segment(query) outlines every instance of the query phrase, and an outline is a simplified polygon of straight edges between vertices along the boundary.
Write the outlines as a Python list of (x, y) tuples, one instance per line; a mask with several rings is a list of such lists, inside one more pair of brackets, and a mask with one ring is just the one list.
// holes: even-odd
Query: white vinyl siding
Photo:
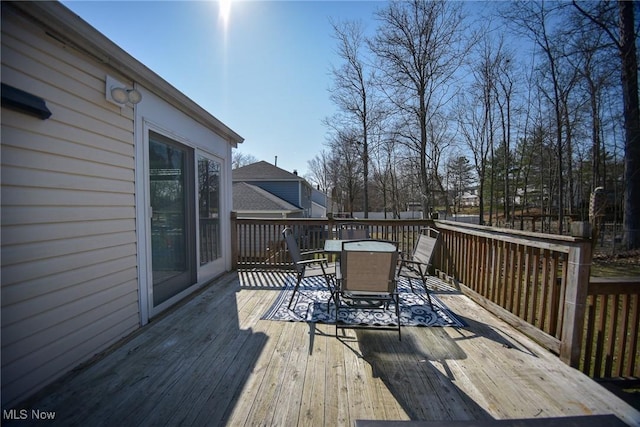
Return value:
[(123, 81), (128, 81), (100, 64), (97, 60), (57, 41), (42, 30), (3, 8), (2, 21), (2, 82), (43, 98), (52, 114), (48, 120), (43, 120), (2, 107), (1, 188), (2, 217), (1, 253), (2, 347), (2, 406), (17, 402), (114, 343), (138, 327), (140, 322), (138, 295), (136, 243), (134, 112), (131, 107), (119, 107), (105, 101), (105, 75), (111, 74)]

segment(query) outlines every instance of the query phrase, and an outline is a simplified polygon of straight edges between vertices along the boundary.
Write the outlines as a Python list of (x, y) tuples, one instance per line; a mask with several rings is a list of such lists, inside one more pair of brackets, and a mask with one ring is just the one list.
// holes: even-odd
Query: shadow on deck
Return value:
[[(402, 342), (393, 331), (352, 331), (336, 340), (333, 325), (260, 320), (281, 290), (286, 273), (245, 271), (230, 273), (106, 352), (46, 389), (20, 409), (55, 412), (55, 423), (62, 425), (103, 425), (142, 426), (180, 425), (285, 426), (352, 426), (359, 419), (396, 420), (493, 420), (614, 414), (630, 425), (640, 425), (640, 413), (583, 374), (567, 366), (554, 356), (444, 283), (437, 297), (467, 323), (468, 327), (404, 327)], [(38, 424), (35, 419), (9, 425)]]

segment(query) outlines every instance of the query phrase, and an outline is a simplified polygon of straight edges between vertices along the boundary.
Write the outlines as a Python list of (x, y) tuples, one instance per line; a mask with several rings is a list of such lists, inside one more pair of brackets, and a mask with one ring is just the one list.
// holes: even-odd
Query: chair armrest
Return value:
[(326, 258), (319, 258), (315, 259), (303, 260), (296, 263), (299, 265), (305, 265), (309, 264), (318, 263), (323, 264), (321, 263), (328, 264), (328, 259)]
[(430, 265), (419, 261), (409, 260), (402, 259), (398, 269), (400, 273), (403, 268), (419, 272), (422, 276), (426, 273)]
[(301, 256), (317, 254), (322, 254), (326, 252), (323, 250), (311, 250), (313, 251), (309, 251), (301, 252), (300, 254)]
[(405, 264), (418, 265), (430, 266), (430, 264), (418, 261), (405, 259), (402, 259), (400, 260), (401, 264)]

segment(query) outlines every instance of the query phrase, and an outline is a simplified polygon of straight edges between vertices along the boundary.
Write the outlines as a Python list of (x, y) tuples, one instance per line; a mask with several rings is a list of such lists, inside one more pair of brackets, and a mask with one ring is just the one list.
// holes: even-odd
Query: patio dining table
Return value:
[(335, 254), (339, 254), (342, 250), (342, 243), (347, 240), (329, 239), (325, 241), (324, 246), (324, 251), (327, 253), (335, 255)]
[[(343, 242), (353, 241), (349, 239), (345, 240), (335, 239), (325, 240), (324, 247), (324, 252), (335, 255), (340, 254), (342, 250), (342, 246)], [(378, 241), (373, 239), (369, 240), (360, 240), (358, 245), (361, 249), (366, 251), (369, 250), (375, 251), (378, 246), (376, 243), (380, 241)], [(369, 244), (370, 241), (373, 244)]]
[[(325, 241), (324, 246), (324, 252), (330, 255), (337, 264), (335, 265), (338, 266), (339, 262), (340, 253), (342, 252), (342, 246), (344, 242), (347, 242), (357, 240), (359, 241), (357, 245), (363, 251), (377, 251), (380, 246), (378, 245), (379, 241), (372, 239), (361, 240), (359, 239), (330, 239)], [(340, 276), (339, 267), (336, 267), (336, 274), (339, 279)]]

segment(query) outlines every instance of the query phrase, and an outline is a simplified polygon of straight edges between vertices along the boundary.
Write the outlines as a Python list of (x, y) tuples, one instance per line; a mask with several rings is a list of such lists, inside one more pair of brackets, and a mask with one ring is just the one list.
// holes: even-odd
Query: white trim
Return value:
[[(146, 324), (150, 319), (178, 301), (201, 287), (230, 269), (230, 220), (228, 211), (231, 194), (229, 172), (224, 158), (212, 150), (201, 147), (198, 143), (164, 127), (148, 117), (136, 114), (136, 121), (142, 125), (135, 125), (140, 135), (135, 136), (136, 144), (136, 210), (138, 237), (138, 255), (139, 293), (141, 324)], [(189, 148), (194, 150), (193, 163), (194, 176), (192, 177), (195, 191), (193, 215), (192, 219), (195, 223), (196, 265), (196, 283), (159, 305), (154, 307), (153, 300), (151, 245), (151, 215), (148, 172), (149, 164), (149, 155), (148, 151), (150, 131), (160, 134)], [(200, 267), (199, 258), (199, 204), (198, 183), (198, 157), (204, 157), (215, 161), (221, 164), (220, 179), (220, 187), (222, 193), (220, 197), (220, 234), (222, 255), (219, 259)], [(227, 143), (225, 153), (230, 156), (231, 147)], [(190, 127), (183, 127), (183, 131), (188, 131)]]
[[(200, 265), (200, 257), (199, 206), (199, 192), (196, 191), (195, 203), (196, 225), (196, 249), (197, 277), (198, 283), (208, 282), (225, 270), (226, 263), (226, 259), (229, 255), (229, 251), (225, 249), (224, 232), (229, 228), (223, 224), (225, 213), (224, 193), (226, 193), (224, 183), (224, 160), (202, 149), (197, 149), (195, 155), (196, 171), (198, 170), (198, 158), (202, 157), (208, 160), (216, 162), (220, 164), (220, 182), (219, 184), (221, 191), (219, 195), (219, 234), (221, 253), (221, 257), (204, 265)], [(197, 171), (195, 177), (195, 188), (199, 189), (199, 177)]]
[(150, 207), (147, 181), (148, 159), (148, 151), (144, 148), (148, 145), (145, 141), (148, 134), (147, 127), (136, 105), (135, 112), (134, 134), (135, 148), (135, 190), (137, 243), (138, 287), (140, 320), (140, 324), (144, 325), (148, 323), (150, 317), (149, 312), (149, 298), (147, 286), (150, 276), (149, 272), (147, 268), (150, 263), (148, 261), (150, 250), (147, 236), (151, 235), (148, 229), (149, 205)]

